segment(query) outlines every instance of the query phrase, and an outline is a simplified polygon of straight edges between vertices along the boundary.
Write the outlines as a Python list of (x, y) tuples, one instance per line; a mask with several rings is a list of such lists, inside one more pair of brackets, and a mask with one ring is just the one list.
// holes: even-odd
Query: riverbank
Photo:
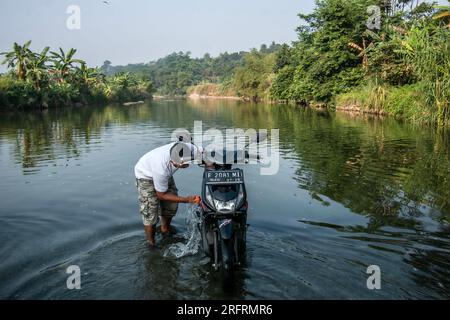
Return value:
[(222, 100), (220, 99), (227, 100), (244, 100), (243, 98), (235, 96), (221, 96), (205, 95), (193, 94), (189, 94), (187, 97), (187, 98), (196, 100), (201, 99), (217, 99)]
[(189, 87), (186, 92), (187, 92), (187, 97), (191, 99), (218, 99), (239, 100), (246, 100), (242, 97), (238, 96), (234, 89), (233, 89), (231, 85), (215, 83), (203, 83), (193, 86)]
[[(346, 93), (340, 94), (334, 97), (334, 102), (327, 103), (311, 102), (301, 102), (293, 100), (287, 100), (265, 99), (260, 98), (251, 102), (271, 104), (301, 105), (313, 109), (322, 110), (326, 109), (331, 111), (378, 116), (389, 116), (399, 120), (404, 120), (415, 124), (434, 125), (440, 122), (447, 126), (445, 119), (449, 114), (450, 91), (446, 89), (445, 84), (443, 92), (435, 92), (437, 89), (425, 82), (420, 82), (412, 85), (396, 86), (380, 85), (370, 84), (358, 87)], [(236, 95), (225, 95), (221, 84), (204, 84), (196, 86), (190, 87), (185, 98), (196, 100), (204, 99), (250, 101), (244, 97)], [(228, 94), (234, 92), (228, 88)], [(443, 115), (444, 119), (439, 119), (439, 115)], [(435, 97), (443, 97), (441, 101)]]
[(357, 88), (347, 93), (341, 94), (336, 97), (336, 111), (354, 112), (378, 115), (387, 115), (410, 122), (418, 124), (438, 124), (441, 126), (448, 125), (447, 119), (449, 115), (449, 108), (450, 92), (448, 88), (441, 92), (440, 88), (434, 87), (427, 83), (420, 82), (412, 85), (406, 85), (397, 87), (384, 85), (368, 85)]

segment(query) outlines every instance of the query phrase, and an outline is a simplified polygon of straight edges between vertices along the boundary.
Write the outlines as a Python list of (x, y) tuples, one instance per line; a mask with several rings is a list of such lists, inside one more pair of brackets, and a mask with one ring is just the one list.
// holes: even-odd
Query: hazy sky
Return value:
[[(207, 52), (214, 56), (225, 51), (231, 52), (250, 49), (272, 41), (289, 43), (296, 39), (295, 29), (301, 21), (296, 15), (300, 12), (310, 12), (314, 5), (314, 0), (130, 0), (108, 0), (108, 5), (99, 0), (0, 0), (0, 51), (10, 50), (14, 41), (21, 43), (32, 40), (32, 49), (37, 51), (48, 45), (53, 49), (74, 47), (78, 49), (77, 56), (92, 65), (101, 65), (105, 59), (111, 60), (114, 65), (150, 61), (164, 56), (175, 51), (191, 51), (194, 56), (201, 56)], [(81, 30), (69, 30), (66, 26), (66, 22), (70, 15), (65, 12), (70, 5), (79, 5), (81, 12)]]

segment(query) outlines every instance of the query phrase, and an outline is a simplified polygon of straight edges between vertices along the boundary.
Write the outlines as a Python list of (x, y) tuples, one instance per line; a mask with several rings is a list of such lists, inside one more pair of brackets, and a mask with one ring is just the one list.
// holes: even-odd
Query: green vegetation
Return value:
[[(215, 58), (206, 53), (202, 58), (192, 58), (190, 53), (178, 52), (148, 63), (113, 66), (108, 60), (98, 69), (88, 68), (84, 62), (73, 58), (76, 50), (51, 52), (46, 48), (39, 54), (30, 52), (28, 42), (23, 47), (15, 44), (13, 52), (5, 53), (5, 63), (15, 70), (0, 78), (0, 104), (17, 106), (52, 105), (130, 100), (149, 96), (153, 89), (158, 95), (173, 96), (183, 96), (190, 94), (209, 96), (235, 96), (251, 101), (272, 100), (378, 114), (387, 114), (419, 123), (429, 123), (444, 126), (450, 124), (449, 100), (450, 96), (450, 54), (449, 49), (450, 15), (449, 6), (439, 6), (415, 0), (316, 0), (316, 7), (311, 14), (298, 14), (304, 23), (297, 28), (298, 38), (291, 46), (273, 43), (248, 52), (224, 53)], [(367, 24), (371, 18), (367, 8), (376, 5), (380, 10), (380, 29), (369, 30)]]
[[(173, 96), (182, 96), (194, 92), (198, 93), (203, 92), (211, 93), (230, 96), (240, 96), (247, 99), (259, 100), (268, 97), (268, 90), (271, 84), (269, 75), (273, 73), (273, 66), (276, 57), (275, 53), (279, 51), (282, 46), (273, 42), (270, 46), (262, 45), (259, 50), (254, 49), (250, 52), (224, 53), (215, 58), (206, 53), (202, 58), (192, 58), (190, 52), (173, 53), (161, 59), (145, 64), (130, 64), (126, 66), (111, 66), (111, 61), (106, 61), (100, 69), (104, 74), (113, 75), (119, 72), (129, 72), (134, 74), (148, 76), (151, 80), (158, 95)], [(209, 88), (215, 88), (210, 92)]]
[(412, 122), (418, 123), (437, 122), (436, 113), (428, 106), (426, 97), (422, 94), (427, 89), (422, 82), (415, 84), (409, 84), (401, 86), (384, 86), (373, 84), (366, 85), (347, 93), (341, 94), (337, 97), (336, 102), (338, 108), (348, 111), (361, 111), (374, 114), (378, 114), (391, 115), (401, 119), (405, 119)]
[[(290, 46), (272, 43), (269, 47), (264, 45), (258, 50), (221, 55), (215, 59), (207, 55), (200, 59), (192, 59), (189, 53), (175, 53), (157, 61), (146, 64), (111, 67), (108, 60), (102, 69), (111, 73), (125, 71), (148, 76), (154, 84), (159, 95), (176, 95), (195, 94), (209, 96), (238, 96), (246, 100), (264, 100), (291, 101), (300, 104), (318, 106), (378, 114), (387, 114), (419, 123), (430, 123), (442, 126), (450, 123), (449, 101), (450, 95), (449, 8), (415, 0), (316, 0), (316, 7), (311, 14), (298, 14), (304, 23), (297, 29), (299, 39)], [(369, 30), (367, 24), (370, 15), (368, 8), (375, 5), (380, 9), (380, 29)]]
[[(435, 123), (441, 126), (449, 123), (450, 118), (448, 102), (450, 98), (450, 64), (448, 14), (448, 7), (436, 6), (423, 2), (405, 0), (401, 1), (357, 0), (342, 1), (336, 0), (318, 0), (316, 8), (312, 14), (299, 16), (307, 23), (298, 28), (299, 40), (290, 48), (284, 50), (278, 54), (278, 70), (275, 81), (271, 88), (271, 98), (278, 100), (292, 100), (300, 103), (311, 104), (319, 103), (340, 109), (355, 110), (379, 114), (390, 114), (416, 122), (425, 123)], [(382, 28), (376, 32), (367, 29), (366, 23), (368, 18), (367, 9), (370, 5), (378, 5), (382, 10), (381, 14)]]
[(366, 27), (367, 15), (366, 11), (370, 1), (354, 0), (349, 1), (329, 0), (317, 1), (317, 6), (313, 13), (308, 15), (299, 15), (307, 24), (297, 28), (299, 39), (289, 51), (283, 52), (282, 63), (278, 65), (279, 70), (271, 96), (276, 99), (293, 100), (303, 103), (329, 103), (335, 95), (350, 87), (358, 85), (363, 77), (363, 70), (359, 67), (360, 59), (347, 44), (352, 41), (358, 41)]
[(276, 58), (276, 53), (264, 53), (254, 50), (245, 56), (244, 62), (243, 66), (237, 68), (233, 81), (233, 85), (236, 91), (237, 95), (246, 99), (256, 101), (269, 98), (269, 91), (272, 85), (273, 79), (275, 75), (273, 70), (275, 66)]
[(107, 75), (113, 75), (122, 72), (126, 72), (146, 76), (150, 78), (158, 95), (185, 95), (189, 87), (202, 83), (228, 83), (233, 76), (235, 68), (242, 64), (245, 52), (233, 53), (224, 53), (213, 59), (209, 54), (205, 54), (203, 58), (192, 58), (190, 52), (180, 52), (178, 53), (173, 53), (165, 57), (147, 64), (130, 64), (126, 66), (111, 66), (111, 61), (106, 61), (100, 69)]
[(144, 77), (139, 77), (126, 73), (119, 73), (112, 77), (106, 77), (96, 68), (89, 68), (83, 60), (73, 58), (77, 50), (71, 49), (67, 52), (60, 48), (58, 52), (49, 52), (49, 47), (44, 48), (40, 53), (31, 52), (30, 48), (31, 40), (23, 45), (15, 43), (12, 52), (2, 53), (6, 59), (2, 62), (11, 70), (6, 74), (0, 76), (0, 106), (16, 108), (34, 108), (76, 105), (83, 105), (93, 103), (102, 103), (110, 101), (119, 102), (129, 100), (144, 99), (152, 96), (152, 83)]

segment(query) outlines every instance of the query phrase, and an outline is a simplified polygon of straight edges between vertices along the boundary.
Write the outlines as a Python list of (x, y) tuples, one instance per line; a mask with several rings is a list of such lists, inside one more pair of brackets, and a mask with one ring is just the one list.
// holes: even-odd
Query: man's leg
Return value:
[(147, 225), (149, 226), (144, 226), (145, 234), (146, 232), (147, 241), (150, 247), (155, 247), (156, 243), (155, 240), (155, 236), (156, 226), (154, 225)]
[(156, 244), (155, 239), (156, 227), (157, 219), (160, 209), (159, 201), (156, 195), (156, 191), (154, 189), (153, 182), (150, 180), (139, 179), (141, 180), (137, 180), (137, 185), (139, 196), (140, 207), (140, 211), (144, 226), (144, 229), (149, 246), (153, 248)]
[(164, 234), (168, 234), (170, 230), (170, 226), (172, 219), (172, 217), (166, 216), (161, 216), (161, 233)]
[[(176, 214), (178, 208), (178, 204), (173, 202), (163, 201), (161, 203), (161, 233), (164, 234), (168, 234), (170, 231), (170, 226), (172, 219)], [(168, 192), (173, 194), (178, 195), (178, 190), (175, 184), (173, 177), (169, 180)]]

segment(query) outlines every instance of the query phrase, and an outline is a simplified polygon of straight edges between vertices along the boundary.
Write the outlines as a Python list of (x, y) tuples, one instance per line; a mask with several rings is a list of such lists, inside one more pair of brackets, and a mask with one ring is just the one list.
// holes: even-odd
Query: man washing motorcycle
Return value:
[(165, 235), (169, 234), (171, 221), (176, 214), (178, 207), (178, 203), (200, 203), (200, 196), (179, 197), (173, 176), (178, 169), (184, 169), (189, 167), (189, 163), (201, 154), (202, 150), (193, 144), (180, 142), (176, 142), (162, 146), (151, 151), (141, 157), (135, 167), (136, 185), (139, 195), (140, 209), (148, 244), (153, 249), (156, 245), (155, 241), (156, 225), (160, 216), (161, 224), (161, 233)]

